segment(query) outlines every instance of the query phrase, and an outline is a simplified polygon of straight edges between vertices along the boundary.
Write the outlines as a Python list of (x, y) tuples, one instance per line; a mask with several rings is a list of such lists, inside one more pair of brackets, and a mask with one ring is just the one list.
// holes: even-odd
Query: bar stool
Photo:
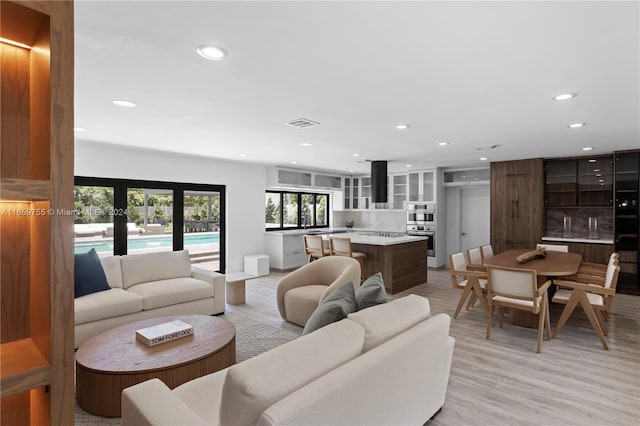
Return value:
[(330, 237), (330, 254), (333, 256), (344, 256), (351, 257), (355, 259), (360, 263), (361, 269), (361, 278), (363, 282), (365, 279), (365, 274), (364, 261), (366, 258), (366, 254), (361, 252), (353, 252), (351, 248), (351, 243), (350, 238), (342, 237)]
[(304, 241), (305, 251), (307, 255), (308, 263), (312, 261), (328, 255), (330, 254), (325, 251), (322, 237), (319, 235), (304, 235)]

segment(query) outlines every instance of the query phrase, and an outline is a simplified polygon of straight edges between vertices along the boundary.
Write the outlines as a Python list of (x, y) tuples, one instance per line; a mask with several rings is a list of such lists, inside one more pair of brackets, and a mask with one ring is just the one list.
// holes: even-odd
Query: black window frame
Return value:
[[(330, 198), (329, 194), (323, 193), (280, 190), (267, 190), (264, 194), (279, 194), (280, 198), (279, 209), (279, 214), (280, 222), (278, 227), (265, 227), (266, 232), (277, 231), (303, 229), (311, 229), (330, 228), (330, 217), (329, 213), (330, 209)], [(298, 220), (297, 226), (284, 226), (284, 194), (297, 194), (297, 200), (298, 210), (297, 214)], [(302, 195), (311, 195), (313, 199), (313, 209), (311, 216), (313, 220), (313, 224), (304, 224), (302, 214)], [(316, 204), (317, 206), (317, 196), (324, 196), (326, 199), (327, 220), (325, 225), (317, 225)]]
[[(74, 186), (96, 186), (113, 188), (114, 194), (114, 211), (124, 211), (128, 208), (127, 203), (127, 190), (132, 189), (138, 189), (142, 188), (171, 190), (173, 197), (173, 251), (184, 250), (184, 193), (191, 191), (218, 192), (220, 199), (219, 245), (220, 249), (218, 272), (225, 273), (226, 267), (226, 208), (226, 186), (222, 185), (140, 180), (113, 178), (105, 178), (81, 176), (74, 176)], [(115, 215), (114, 220), (114, 255), (127, 255), (127, 215)]]

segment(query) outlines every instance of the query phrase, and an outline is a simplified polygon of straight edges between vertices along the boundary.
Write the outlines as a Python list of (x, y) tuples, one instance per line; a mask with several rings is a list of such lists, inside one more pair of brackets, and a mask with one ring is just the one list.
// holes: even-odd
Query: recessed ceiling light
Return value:
[(582, 150), (585, 151), (589, 151), (594, 149), (591, 147), (583, 147)]
[(310, 146), (313, 144), (306, 142), (300, 143), (301, 146), (306, 146), (304, 147), (308, 146)]
[(570, 128), (578, 128), (582, 127), (586, 125), (586, 123), (573, 123), (568, 126)]
[(599, 182), (604, 182), (604, 180), (602, 179), (600, 179)]
[(410, 168), (413, 166), (410, 164), (405, 165), (406, 168)]
[(246, 153), (242, 153), (238, 155), (241, 157), (245, 157), (248, 155)]
[[(592, 171), (596, 172), (600, 172), (600, 169), (595, 169)], [(595, 163), (595, 160), (594, 161)]]
[(210, 60), (220, 60), (224, 58), (228, 55), (227, 51), (222, 48), (216, 46), (210, 45), (201, 45), (196, 48), (197, 53), (204, 58)]
[(359, 153), (355, 153), (351, 155), (354, 157), (358, 157), (361, 155)]
[(74, 126), (74, 131), (83, 132), (87, 130), (85, 128), (75, 127)]
[(465, 178), (466, 178), (466, 175), (463, 175), (460, 177)]
[(444, 142), (439, 142), (438, 145), (441, 146), (445, 146), (449, 144), (450, 143), (446, 142), (442, 141)]
[[(589, 159), (588, 162), (593, 163), (594, 163), (598, 160), (594, 159)], [(593, 170), (596, 171), (600, 171), (598, 170)]]
[(563, 94), (561, 94), (554, 97), (553, 100), (560, 101), (567, 100), (577, 96), (577, 94), (567, 93)]
[(347, 171), (351, 172), (349, 173), (354, 173), (354, 170), (352, 169)]
[(400, 130), (404, 130), (409, 128), (410, 126), (406, 124), (399, 124), (395, 126), (396, 128), (396, 129)]
[(297, 162), (296, 161), (292, 161), (289, 163), (293, 164), (297, 164)]
[(116, 100), (112, 101), (112, 103), (118, 106), (126, 107), (131, 108), (136, 107), (136, 104), (130, 101), (122, 100)]
[(480, 160), (482, 161), (486, 161), (487, 159), (487, 157), (481, 157)]

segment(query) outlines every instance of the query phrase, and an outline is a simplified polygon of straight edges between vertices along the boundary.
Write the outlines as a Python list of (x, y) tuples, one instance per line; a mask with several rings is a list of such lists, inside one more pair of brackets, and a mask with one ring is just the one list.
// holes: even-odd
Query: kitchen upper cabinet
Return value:
[(535, 247), (542, 237), (543, 223), (543, 159), (538, 159), (512, 161), (491, 163), (491, 242), (496, 252), (514, 248), (530, 248)]
[(575, 159), (545, 160), (545, 207), (592, 207), (613, 206), (613, 158), (610, 154), (605, 156), (589, 157)]
[(428, 171), (412, 172), (408, 174), (408, 201), (416, 201), (435, 202), (435, 171)]
[(407, 198), (407, 174), (402, 174), (400, 175), (393, 175), (391, 178), (392, 186), (390, 194), (389, 192), (390, 200), (390, 209), (404, 209)]

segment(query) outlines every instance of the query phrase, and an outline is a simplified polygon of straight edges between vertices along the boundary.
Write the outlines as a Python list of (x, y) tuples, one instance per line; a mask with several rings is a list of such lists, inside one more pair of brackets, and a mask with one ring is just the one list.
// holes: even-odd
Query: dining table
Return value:
[[(576, 274), (580, 266), (583, 257), (577, 253), (553, 251), (546, 251), (546, 256), (536, 258), (524, 263), (518, 263), (517, 258), (523, 254), (531, 251), (535, 249), (510, 249), (483, 260), (484, 266), (495, 266), (526, 270), (535, 270), (538, 278), (538, 285), (542, 285), (548, 280), (557, 277), (563, 277)], [(511, 309), (510, 315), (510, 319), (513, 324), (531, 328), (538, 328), (538, 314), (534, 314), (526, 311)]]

